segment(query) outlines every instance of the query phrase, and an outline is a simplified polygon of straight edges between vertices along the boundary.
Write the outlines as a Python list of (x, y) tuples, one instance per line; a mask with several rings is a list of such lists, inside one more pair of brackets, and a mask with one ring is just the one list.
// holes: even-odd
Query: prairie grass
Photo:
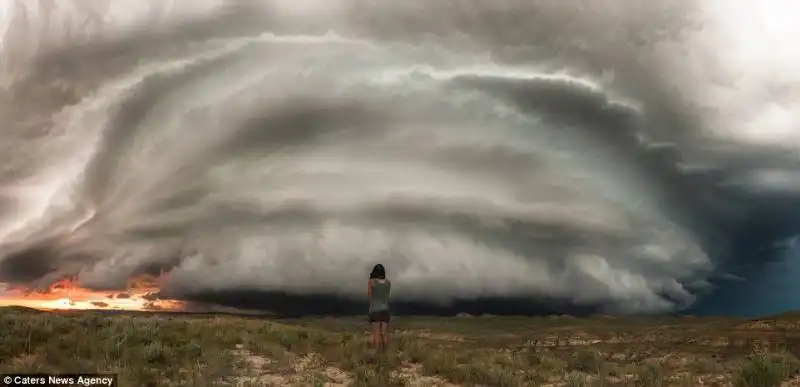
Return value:
[(770, 319), (770, 324), (744, 320), (712, 318), (613, 318), (604, 316), (582, 319), (567, 317), (528, 318), (516, 317), (427, 318), (398, 318), (388, 353), (376, 355), (369, 347), (369, 336), (362, 318), (337, 318), (275, 319), (267, 317), (222, 315), (128, 314), (93, 312), (41, 312), (18, 308), (1, 308), (0, 319), (0, 373), (29, 372), (107, 372), (119, 374), (119, 386), (287, 386), (573, 386), (683, 386), (712, 385), (742, 387), (782, 386), (796, 384), (800, 363), (793, 351), (800, 349), (800, 318), (790, 315)]

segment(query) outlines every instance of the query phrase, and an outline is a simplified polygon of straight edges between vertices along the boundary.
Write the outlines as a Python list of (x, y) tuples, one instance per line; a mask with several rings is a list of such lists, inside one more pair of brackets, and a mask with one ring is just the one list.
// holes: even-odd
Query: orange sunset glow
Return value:
[(34, 291), (22, 288), (6, 286), (5, 290), (0, 292), (0, 307), (7, 306), (20, 306), (43, 310), (117, 310), (140, 311), (184, 311), (187, 305), (182, 301), (177, 300), (161, 299), (157, 297), (160, 291), (159, 284), (164, 277), (141, 276), (129, 281), (126, 291), (99, 291), (87, 289), (79, 286), (74, 278), (69, 278), (58, 281), (47, 289)]

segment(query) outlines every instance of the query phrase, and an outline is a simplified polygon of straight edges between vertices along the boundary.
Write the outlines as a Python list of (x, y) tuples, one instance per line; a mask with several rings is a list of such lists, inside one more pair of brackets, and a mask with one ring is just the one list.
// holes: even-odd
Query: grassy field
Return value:
[(397, 318), (390, 353), (377, 356), (368, 349), (368, 335), (364, 318), (321, 318), (293, 320), (218, 315), (120, 314), (112, 315), (95, 312), (48, 313), (16, 308), (0, 308), (0, 373), (23, 372), (117, 372), (121, 386), (200, 386), (223, 385), (254, 386), (474, 386), (693, 386), (706, 385), (748, 387), (800, 385), (800, 362), (794, 354), (800, 354), (800, 314), (757, 320), (709, 318), (625, 318), (599, 317), (579, 319), (566, 316), (537, 318), (503, 317)]

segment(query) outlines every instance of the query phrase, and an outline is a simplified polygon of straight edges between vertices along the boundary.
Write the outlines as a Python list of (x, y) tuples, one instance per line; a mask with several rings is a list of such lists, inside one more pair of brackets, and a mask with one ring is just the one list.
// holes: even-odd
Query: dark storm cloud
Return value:
[(92, 288), (120, 288), (132, 275), (172, 270), (166, 292), (172, 296), (263, 306), (295, 305), (290, 313), (352, 309), (363, 292), (363, 276), (375, 262), (386, 263), (397, 286), (399, 308), (409, 311), (494, 308), (491, 312), (669, 311), (690, 304), (725, 250), (748, 227), (759, 226), (766, 242), (794, 231), (793, 192), (775, 188), (766, 195), (754, 171), (797, 168), (793, 155), (704, 135), (710, 120), (688, 95), (695, 91), (692, 64), (663, 61), (662, 54), (690, 44), (697, 9), (663, 2), (592, 5), (590, 10), (561, 2), (299, 2), (268, 2), (242, 2), (184, 22), (149, 21), (137, 27), (46, 47), (34, 56), (21, 55), (28, 42), (20, 31), (46, 25), (47, 19), (16, 26), (10, 51), (18, 54), (3, 77), (12, 81), (1, 108), (10, 129), (2, 143), (8, 167), (0, 175), (3, 190), (20, 203), (7, 217), (0, 261), (2, 280), (43, 284), (74, 274)]

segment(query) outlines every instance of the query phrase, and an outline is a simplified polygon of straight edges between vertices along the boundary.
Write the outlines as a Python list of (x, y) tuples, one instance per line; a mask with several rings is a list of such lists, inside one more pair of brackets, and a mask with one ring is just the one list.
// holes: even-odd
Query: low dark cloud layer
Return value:
[(14, 3), (4, 20), (2, 82), (0, 113), (5, 121), (0, 177), (0, 280), (43, 287), (66, 275), (77, 275), (86, 287), (121, 288), (132, 275), (171, 271), (165, 294), (250, 307), (280, 308), (288, 314), (355, 311), (363, 297), (365, 275), (376, 262), (388, 265), (401, 311), (427, 313), (453, 310), (533, 313), (606, 311), (617, 312), (669, 312), (690, 306), (712, 280), (738, 264), (734, 251), (769, 245), (797, 233), (796, 152), (777, 141), (748, 141), (736, 122), (723, 120), (740, 99), (768, 104), (787, 95), (740, 96), (734, 86), (724, 90), (728, 68), (702, 56), (677, 59), (680, 53), (703, 53), (718, 34), (708, 6), (662, 2), (592, 5), (591, 11), (560, 2), (378, 1), (232, 2), (187, 14), (179, 5), (150, 8), (124, 1), (111, 3)]

